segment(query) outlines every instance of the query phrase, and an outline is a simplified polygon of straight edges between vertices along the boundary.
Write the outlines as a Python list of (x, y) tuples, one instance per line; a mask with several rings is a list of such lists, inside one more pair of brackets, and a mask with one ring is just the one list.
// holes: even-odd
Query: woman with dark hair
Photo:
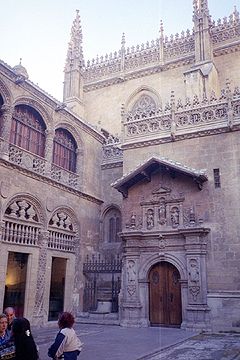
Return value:
[(37, 348), (31, 333), (30, 325), (29, 321), (25, 318), (16, 318), (13, 322), (12, 329), (12, 333), (14, 341), (15, 347), (15, 360), (36, 360), (38, 359), (38, 355)]
[(74, 322), (74, 318), (72, 314), (68, 312), (64, 312), (59, 316), (58, 325), (60, 330), (58, 333), (54, 342), (51, 346), (48, 351), (48, 356), (54, 359), (59, 359), (64, 358), (64, 360), (77, 360), (77, 357), (80, 353), (82, 349), (83, 344), (77, 336), (73, 328), (72, 329)]

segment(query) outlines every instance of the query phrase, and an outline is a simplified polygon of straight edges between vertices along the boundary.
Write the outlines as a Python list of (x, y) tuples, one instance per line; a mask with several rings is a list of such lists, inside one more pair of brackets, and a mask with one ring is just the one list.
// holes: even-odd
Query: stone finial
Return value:
[(230, 86), (230, 80), (228, 79), (226, 79), (226, 89), (225, 94), (226, 92), (226, 97), (229, 99), (231, 99), (232, 95), (232, 92)]
[(233, 21), (235, 22), (239, 22), (239, 11), (238, 13), (237, 8), (238, 7), (234, 6), (233, 17)]
[(121, 44), (122, 48), (125, 48), (126, 41), (125, 40), (125, 35), (124, 31), (122, 35)]
[(171, 98), (170, 102), (171, 106), (171, 110), (174, 111), (175, 109), (175, 96), (174, 91), (171, 91)]
[(193, 16), (196, 17), (200, 17), (204, 15), (206, 16), (210, 16), (209, 13), (208, 0), (193, 0)]
[(164, 21), (160, 20), (160, 28), (159, 32), (160, 34), (160, 40), (163, 40), (164, 38), (164, 33), (163, 22)]
[(66, 63), (66, 68), (67, 66), (76, 67), (82, 67), (84, 62), (82, 46), (82, 34), (81, 21), (79, 13), (79, 10), (76, 10), (76, 16), (73, 22), (73, 24), (71, 30), (71, 36), (68, 48)]

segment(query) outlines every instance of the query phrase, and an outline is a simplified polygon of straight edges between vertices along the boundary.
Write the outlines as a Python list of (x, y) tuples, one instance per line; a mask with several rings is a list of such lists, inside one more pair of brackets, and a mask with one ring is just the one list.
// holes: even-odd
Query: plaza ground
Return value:
[[(92, 324), (75, 324), (75, 329), (84, 344), (84, 347), (79, 357), (79, 360), (118, 360), (122, 359), (127, 360), (192, 360), (240, 360), (240, 334), (199, 334), (198, 333), (175, 328), (161, 328), (157, 327), (141, 328), (124, 328), (119, 326)], [(40, 360), (48, 360), (47, 350), (53, 341), (58, 330), (56, 322), (50, 326), (38, 328), (33, 328), (33, 333), (35, 340), (39, 347), (40, 356)]]

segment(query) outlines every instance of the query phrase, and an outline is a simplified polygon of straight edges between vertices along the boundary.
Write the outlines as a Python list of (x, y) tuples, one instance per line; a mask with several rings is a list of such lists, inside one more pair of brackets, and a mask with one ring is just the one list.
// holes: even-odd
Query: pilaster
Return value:
[(2, 132), (1, 137), (2, 135), (3, 141), (1, 147), (1, 155), (0, 155), (3, 159), (8, 160), (9, 158), (9, 145), (11, 128), (13, 111), (14, 110), (13, 107), (12, 107), (8, 105), (3, 105), (1, 109), (2, 112), (3, 110), (2, 123)]
[(33, 317), (32, 319), (33, 325), (43, 325), (47, 320), (47, 315), (44, 304), (45, 285), (45, 281), (47, 269), (46, 267), (47, 261), (47, 248), (49, 232), (47, 231), (42, 231), (41, 234), (39, 244), (40, 245), (39, 260), (38, 269), (37, 284), (35, 302), (35, 304), (33, 312)]

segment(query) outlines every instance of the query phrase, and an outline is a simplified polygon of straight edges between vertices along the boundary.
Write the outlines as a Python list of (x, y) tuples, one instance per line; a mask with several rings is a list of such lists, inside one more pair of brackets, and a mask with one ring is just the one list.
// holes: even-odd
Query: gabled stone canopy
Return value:
[(130, 172), (124, 175), (119, 179), (115, 182), (110, 185), (115, 188), (122, 193), (124, 197), (128, 197), (128, 189), (132, 186), (140, 181), (144, 180), (151, 181), (151, 174), (157, 170), (163, 170), (169, 172), (172, 177), (175, 177), (177, 173), (186, 175), (191, 177), (197, 184), (200, 191), (204, 182), (208, 180), (205, 170), (199, 170), (188, 167), (178, 162), (168, 159), (164, 157), (153, 156), (138, 166)]

